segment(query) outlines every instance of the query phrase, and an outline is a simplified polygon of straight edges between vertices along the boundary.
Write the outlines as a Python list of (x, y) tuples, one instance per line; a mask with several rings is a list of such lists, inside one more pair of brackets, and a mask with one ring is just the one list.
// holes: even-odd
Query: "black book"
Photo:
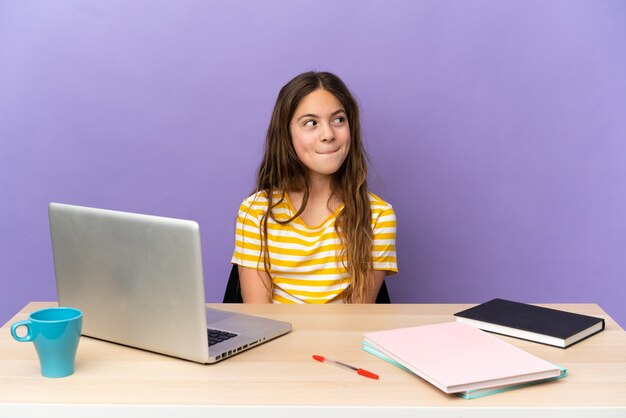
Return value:
[(603, 330), (605, 326), (604, 319), (532, 305), (500, 299), (493, 300), (463, 311), (454, 314), (457, 321), (465, 322), (486, 331), (537, 342), (562, 348), (566, 348)]

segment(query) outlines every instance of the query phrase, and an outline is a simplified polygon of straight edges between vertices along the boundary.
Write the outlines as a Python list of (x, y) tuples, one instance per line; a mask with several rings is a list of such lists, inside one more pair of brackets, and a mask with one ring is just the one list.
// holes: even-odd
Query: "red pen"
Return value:
[(329, 364), (351, 371), (353, 371), (360, 375), (373, 379), (379, 379), (379, 376), (371, 372), (364, 369), (351, 366), (347, 364), (318, 355), (312, 355), (313, 359), (317, 360), (317, 361)]

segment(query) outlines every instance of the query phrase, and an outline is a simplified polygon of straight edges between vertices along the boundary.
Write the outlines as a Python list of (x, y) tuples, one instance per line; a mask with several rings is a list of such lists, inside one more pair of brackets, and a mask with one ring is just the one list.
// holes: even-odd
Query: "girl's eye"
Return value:
[(333, 120), (334, 125), (335, 124), (341, 124), (345, 122), (346, 121), (345, 117), (338, 117)]
[(304, 124), (304, 126), (316, 126), (317, 124), (317, 122), (313, 120), (307, 120)]

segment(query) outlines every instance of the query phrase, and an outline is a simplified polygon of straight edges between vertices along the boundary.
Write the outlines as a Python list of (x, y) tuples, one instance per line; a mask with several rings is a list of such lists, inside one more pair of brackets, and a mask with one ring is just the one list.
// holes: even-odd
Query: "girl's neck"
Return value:
[(331, 196), (332, 191), (331, 188), (331, 178), (328, 176), (321, 177), (319, 176), (311, 176), (309, 183), (309, 199), (317, 200), (324, 199), (328, 200)]
[[(325, 178), (310, 178), (309, 189), (309, 194), (306, 206), (300, 217), (308, 226), (317, 226), (330, 216), (342, 203), (337, 196), (332, 196), (332, 191), (330, 183), (330, 177)], [(290, 199), (295, 207), (298, 212), (303, 203), (304, 191), (289, 191)]]

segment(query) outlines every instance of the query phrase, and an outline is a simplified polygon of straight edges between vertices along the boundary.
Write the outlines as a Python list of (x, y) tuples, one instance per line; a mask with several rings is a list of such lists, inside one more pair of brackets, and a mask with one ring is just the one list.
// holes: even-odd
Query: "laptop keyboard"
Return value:
[(207, 329), (208, 333), (208, 336), (209, 346), (211, 346), (237, 336), (237, 334), (219, 330), (213, 329)]

